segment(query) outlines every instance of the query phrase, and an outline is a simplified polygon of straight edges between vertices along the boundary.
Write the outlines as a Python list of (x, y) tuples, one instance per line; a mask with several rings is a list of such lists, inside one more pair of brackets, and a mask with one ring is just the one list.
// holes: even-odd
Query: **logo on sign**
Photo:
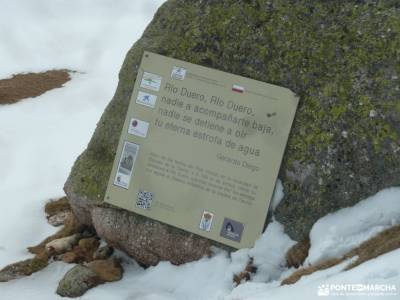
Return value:
[(155, 91), (159, 91), (160, 89), (162, 78), (161, 76), (152, 73), (146, 72), (144, 72), (141, 82), (140, 87), (148, 89)]
[(153, 108), (154, 108), (157, 98), (157, 96), (152, 94), (140, 91), (139, 92), (136, 101), (136, 103), (147, 106)]
[(181, 67), (174, 66), (171, 73), (171, 78), (173, 79), (180, 80), (184, 80), (186, 73), (186, 69)]
[(145, 138), (147, 136), (148, 126), (149, 128), (149, 123), (145, 121), (140, 120), (135, 118), (132, 118), (129, 125), (128, 129), (128, 133), (134, 135)]

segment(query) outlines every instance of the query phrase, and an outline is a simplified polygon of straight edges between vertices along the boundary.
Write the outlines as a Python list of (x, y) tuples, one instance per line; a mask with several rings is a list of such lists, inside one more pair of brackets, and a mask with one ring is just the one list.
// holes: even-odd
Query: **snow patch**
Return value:
[(283, 185), (280, 179), (277, 179), (274, 191), (273, 196), (270, 207), (273, 210), (271, 211), (275, 211), (276, 208), (284, 197), (283, 186)]
[(46, 200), (63, 196), (63, 187), (75, 159), (85, 148), (104, 109), (112, 97), (117, 86), (119, 70), (127, 51), (140, 36), (160, 4), (163, 0), (141, 1), (121, 0), (117, 2), (108, 0), (90, 1), (78, 1), (20, 0), (18, 1), (3, 1), (0, 13), (0, 78), (8, 77), (14, 73), (44, 71), (50, 69), (73, 69), (81, 72), (71, 74), (71, 80), (62, 88), (51, 90), (40, 96), (11, 105), (0, 106), (0, 219), (0, 269), (11, 263), (30, 257), (26, 247), (34, 245), (53, 233), (57, 230), (47, 224), (43, 209)]
[(250, 249), (249, 255), (254, 258), (254, 263), (258, 269), (256, 274), (252, 281), (267, 282), (278, 279), (286, 268), (286, 253), (290, 247), (294, 245), (295, 241), (291, 240), (284, 232), (284, 228), (278, 221), (274, 221), (269, 224), (262, 236), (256, 242), (254, 248)]
[(351, 207), (341, 209), (318, 220), (313, 226), (310, 235), (311, 247), (306, 262), (308, 264), (314, 264), (330, 258), (339, 258), (352, 249), (358, 246), (363, 242), (369, 239), (385, 229), (400, 223), (400, 187), (394, 187), (383, 190)]

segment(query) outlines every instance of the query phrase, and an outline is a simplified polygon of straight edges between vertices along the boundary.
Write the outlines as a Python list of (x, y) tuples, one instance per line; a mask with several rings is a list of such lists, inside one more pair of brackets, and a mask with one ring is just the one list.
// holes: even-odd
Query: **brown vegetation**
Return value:
[(397, 225), (386, 230), (380, 233), (376, 236), (368, 240), (363, 243), (358, 247), (352, 250), (344, 256), (347, 258), (357, 256), (357, 259), (352, 263), (346, 267), (346, 270), (353, 268), (368, 260), (378, 257), (378, 256), (396, 249), (400, 248), (400, 225)]
[(45, 211), (48, 219), (66, 212), (67, 217), (62, 223), (64, 226), (55, 234), (48, 237), (38, 245), (28, 248), (29, 252), (35, 255), (33, 258), (11, 264), (0, 270), (0, 282), (4, 282), (30, 275), (46, 267), (52, 261), (61, 260), (66, 263), (89, 264), (94, 261), (94, 270), (97, 274), (97, 267), (107, 266), (107, 270), (98, 275), (100, 282), (120, 280), (122, 273), (122, 267), (120, 267), (119, 262), (109, 261), (113, 253), (113, 248), (107, 245), (99, 248), (100, 244), (99, 239), (93, 229), (81, 225), (77, 220), (70, 208), (67, 197), (56, 200), (53, 200), (46, 204)]
[(48, 265), (48, 256), (40, 256), (38, 255), (33, 258), (18, 262), (7, 266), (0, 271), (0, 282), (5, 282), (22, 277), (30, 275), (44, 268)]
[(48, 222), (50, 224), (57, 227), (64, 224), (66, 220), (72, 212), (72, 211), (67, 198), (65, 197), (64, 197), (57, 200), (52, 200), (45, 205), (45, 211)]
[(52, 201), (46, 203), (45, 208), (45, 212), (47, 217), (50, 217), (65, 211), (71, 211), (71, 208), (68, 201), (67, 197), (62, 197), (62, 198), (55, 200), (50, 200)]
[(293, 267), (297, 268), (301, 266), (304, 262), (307, 256), (308, 256), (308, 252), (310, 247), (310, 240), (307, 236), (307, 238), (297, 243), (291, 247), (288, 251), (286, 255), (286, 260), (288, 268), (289, 267)]
[(70, 236), (76, 233), (83, 232), (84, 228), (77, 220), (73, 214), (70, 214), (66, 220), (66, 221), (63, 228), (53, 235), (48, 237), (38, 245), (31, 247), (28, 248), (28, 251), (33, 254), (39, 255), (43, 255), (43, 253), (46, 253), (46, 244), (56, 239), (58, 239)]
[(326, 269), (331, 267), (340, 263), (345, 260), (342, 258), (334, 258), (325, 261), (314, 266), (313, 266), (302, 268), (292, 274), (281, 282), (281, 285), (284, 285), (296, 283), (302, 276), (309, 275), (317, 271)]
[(400, 248), (400, 225), (398, 225), (387, 229), (378, 234), (374, 237), (366, 241), (356, 248), (350, 251), (342, 257), (328, 260), (312, 266), (300, 269), (282, 281), (280, 285), (292, 284), (298, 281), (303, 276), (311, 274), (317, 271), (327, 269), (344, 261), (357, 256), (357, 259), (345, 268), (346, 271), (353, 268), (364, 262), (391, 251)]
[(0, 282), (8, 281), (19, 278), (24, 276), (28, 276), (46, 267), (48, 264), (49, 259), (51, 255), (46, 250), (46, 244), (56, 239), (68, 236), (80, 232), (84, 229), (77, 221), (73, 214), (71, 213), (66, 220), (64, 227), (55, 234), (45, 239), (43, 242), (36, 246), (28, 248), (29, 252), (35, 255), (33, 258), (11, 264), (0, 270)]
[(0, 80), (0, 104), (12, 104), (26, 98), (39, 96), (47, 91), (61, 87), (62, 85), (70, 80), (69, 70), (52, 70), (46, 72), (38, 73), (18, 74), (9, 79), (4, 79)]
[(253, 263), (253, 258), (250, 258), (250, 259), (244, 271), (239, 274), (235, 274), (233, 280), (236, 284), (237, 285), (241, 284), (243, 282), (250, 280), (251, 276), (251, 274), (253, 274), (257, 272), (257, 268)]

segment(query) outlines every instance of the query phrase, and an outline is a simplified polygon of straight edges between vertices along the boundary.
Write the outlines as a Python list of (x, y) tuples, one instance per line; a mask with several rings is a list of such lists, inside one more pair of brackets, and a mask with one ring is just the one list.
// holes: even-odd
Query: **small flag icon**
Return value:
[(243, 93), (245, 89), (244, 88), (244, 87), (237, 85), (234, 84), (232, 87), (232, 91), (240, 93)]

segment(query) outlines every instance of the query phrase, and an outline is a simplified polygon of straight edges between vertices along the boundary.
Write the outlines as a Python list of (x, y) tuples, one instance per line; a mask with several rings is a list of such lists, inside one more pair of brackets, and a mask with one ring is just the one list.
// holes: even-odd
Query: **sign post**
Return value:
[(262, 232), (287, 140), (298, 103), (297, 97), (288, 89), (151, 53), (145, 51), (138, 73), (116, 155), (105, 197), (105, 202), (236, 248), (251, 247)]

